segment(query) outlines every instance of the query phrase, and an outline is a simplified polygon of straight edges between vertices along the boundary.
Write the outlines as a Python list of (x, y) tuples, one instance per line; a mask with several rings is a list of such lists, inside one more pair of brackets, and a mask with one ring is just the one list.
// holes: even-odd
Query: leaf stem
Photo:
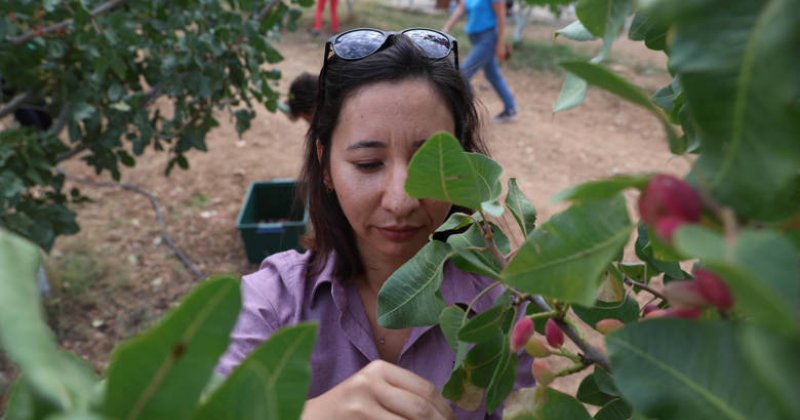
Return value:
[(502, 283), (499, 281), (495, 281), (475, 296), (469, 304), (462, 319), (462, 322), (465, 321), (475, 303), (482, 297), (491, 290)]
[(577, 364), (578, 363), (582, 364), (585, 362), (584, 361), (581, 357), (574, 353), (563, 347), (562, 347), (558, 349), (558, 352), (554, 352), (551, 354), (563, 357), (569, 359)]
[(624, 281), (627, 285), (640, 288), (650, 293), (656, 297), (662, 300), (667, 301), (666, 297), (658, 291), (654, 289), (648, 285), (640, 282), (638, 282), (627, 276), (623, 275)]
[(565, 368), (555, 373), (555, 377), (561, 377), (570, 375), (579, 372), (583, 370), (591, 365), (591, 363), (587, 361), (579, 361), (573, 365)]

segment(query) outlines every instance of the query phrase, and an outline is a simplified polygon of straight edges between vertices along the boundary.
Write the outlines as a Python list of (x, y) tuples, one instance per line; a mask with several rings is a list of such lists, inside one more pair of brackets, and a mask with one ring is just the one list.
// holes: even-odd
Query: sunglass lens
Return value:
[(420, 46), (429, 58), (439, 59), (445, 57), (450, 53), (452, 45), (450, 39), (443, 34), (435, 31), (423, 29), (414, 29), (406, 31), (402, 33), (410, 38), (419, 46)]
[(385, 41), (385, 35), (378, 31), (366, 29), (362, 29), (345, 33), (337, 37), (332, 44), (333, 49), (337, 56), (347, 60), (357, 60), (368, 56), (374, 53), (382, 46)]

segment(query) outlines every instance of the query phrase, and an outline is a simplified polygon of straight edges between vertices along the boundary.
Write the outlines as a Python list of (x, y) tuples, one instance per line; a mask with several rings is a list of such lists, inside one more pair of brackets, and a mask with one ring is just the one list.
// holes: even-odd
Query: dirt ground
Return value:
[[(47, 261), (56, 291), (45, 307), (61, 346), (92, 361), (97, 369), (102, 371), (115, 344), (151, 324), (197, 281), (180, 263), (162, 241), (151, 205), (144, 197), (125, 190), (78, 185), (93, 201), (76, 207), (82, 229), (78, 235), (60, 238)], [(660, 171), (682, 174), (689, 168), (685, 160), (671, 158), (658, 121), (645, 111), (600, 90), (591, 89), (583, 106), (554, 116), (550, 110), (559, 93), (563, 75), (526, 68), (514, 70), (505, 65), (504, 72), (519, 106), (519, 120), (498, 126), (487, 121), (501, 109), (501, 103), (481, 74), (473, 80), (487, 125), (483, 128), (494, 158), (505, 167), (505, 177), (517, 177), (519, 185), (536, 206), (543, 222), (562, 207), (548, 201), (551, 196), (570, 185), (620, 173)], [(220, 114), (221, 126), (208, 135), (208, 153), (191, 153), (189, 171), (176, 170), (169, 178), (163, 176), (167, 155), (151, 153), (137, 161), (136, 167), (123, 171), (123, 182), (137, 184), (156, 196), (162, 205), (170, 236), (204, 273), (248, 273), (256, 268), (247, 262), (235, 222), (248, 185), (253, 181), (295, 177), (300, 169), (303, 138), (306, 128), (303, 122), (291, 123), (285, 116), (261, 109), (250, 130), (237, 140), (232, 119)], [(651, 70), (665, 67), (664, 56), (621, 38), (613, 49), (613, 69), (628, 76), (650, 92), (670, 82), (668, 73)], [(277, 47), (287, 59), (277, 66), (284, 72), (280, 90), (286, 92), (288, 82), (303, 71), (316, 71), (321, 67), (324, 37), (312, 38), (302, 28), (295, 33), (285, 33)], [(524, 38), (552, 42), (558, 22), (533, 22), (526, 30)], [(71, 175), (106, 181), (108, 176), (97, 176), (77, 159), (62, 166)], [(71, 272), (91, 272), (91, 279)], [(597, 45), (582, 45), (590, 50)]]

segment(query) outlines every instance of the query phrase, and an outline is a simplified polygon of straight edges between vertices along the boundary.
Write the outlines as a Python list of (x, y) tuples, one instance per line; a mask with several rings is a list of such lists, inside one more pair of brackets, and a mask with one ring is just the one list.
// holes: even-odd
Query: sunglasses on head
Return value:
[(346, 60), (358, 60), (369, 56), (381, 50), (392, 36), (401, 34), (412, 40), (419, 48), (425, 57), (433, 59), (444, 59), (453, 51), (456, 70), (459, 67), (457, 41), (452, 36), (436, 30), (421, 28), (411, 28), (396, 32), (389, 32), (371, 28), (360, 28), (347, 31), (333, 36), (326, 42), (325, 51), (325, 57), (326, 63), (332, 50), (337, 57)]

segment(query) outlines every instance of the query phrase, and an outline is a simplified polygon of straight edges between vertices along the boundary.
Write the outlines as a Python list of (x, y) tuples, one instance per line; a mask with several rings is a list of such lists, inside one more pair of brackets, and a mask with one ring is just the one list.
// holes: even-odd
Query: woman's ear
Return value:
[(319, 140), (316, 140), (315, 142), (317, 158), (319, 163), (322, 164), (322, 160), (324, 151), (324, 147), (323, 146)]
[(323, 182), (328, 192), (332, 192), (333, 190), (332, 182), (330, 176), (328, 168), (325, 168), (323, 162), (324, 148), (320, 141), (316, 139), (315, 144), (317, 157), (323, 172)]

